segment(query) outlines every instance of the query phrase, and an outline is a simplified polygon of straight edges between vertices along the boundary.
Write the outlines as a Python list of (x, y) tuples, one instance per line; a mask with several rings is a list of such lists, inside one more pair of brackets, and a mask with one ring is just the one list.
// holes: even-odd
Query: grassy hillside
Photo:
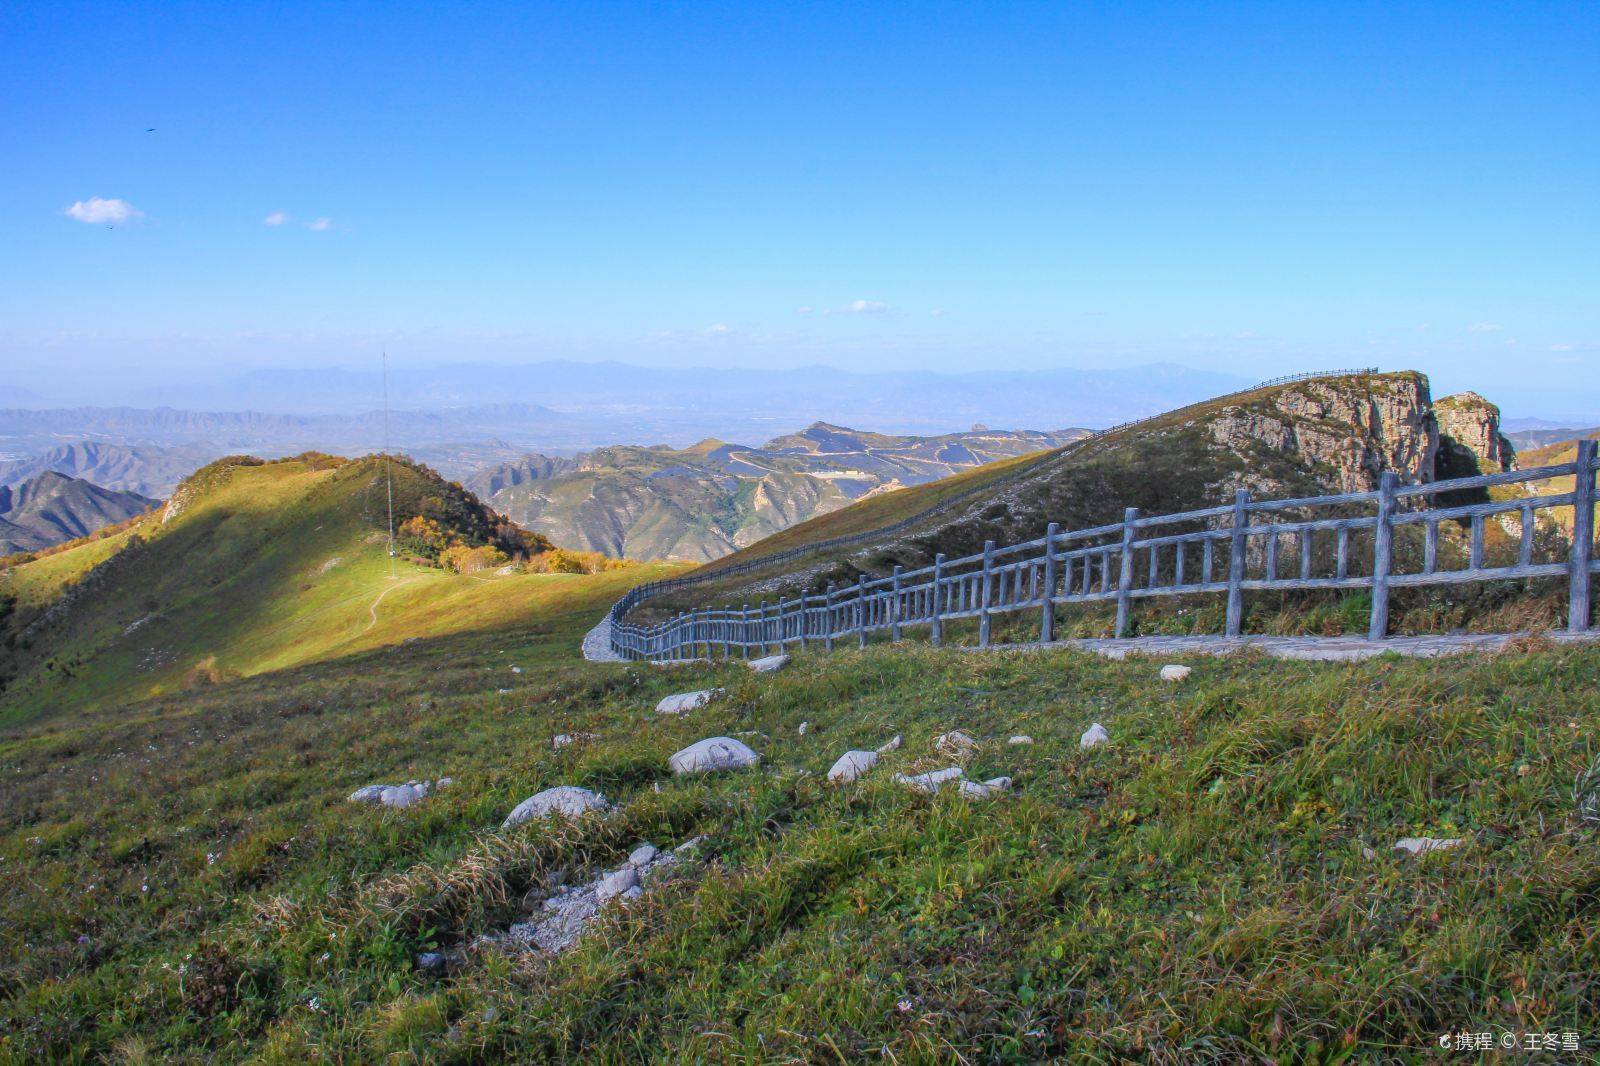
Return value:
[[(0, 1055), (16, 1060), (485, 1061), (1033, 1061), (1425, 1060), (1442, 1033), (1579, 1031), (1591, 1056), (1600, 995), (1594, 934), (1600, 877), (1596, 827), (1579, 819), (1571, 784), (1600, 751), (1588, 694), (1600, 651), (1536, 647), (1484, 660), (1336, 665), (1207, 659), (1184, 685), (1157, 682), (1154, 663), (1101, 661), (1069, 653), (965, 655), (882, 649), (807, 659), (771, 678), (721, 664), (668, 670), (577, 662), (576, 640), (612, 593), (592, 578), (566, 612), (498, 632), (475, 630), (14, 729), (1, 740)], [(554, 958), (470, 945), (524, 915), (557, 885), (615, 865), (641, 840), (670, 845), (700, 834), (702, 858), (628, 908), (613, 907), (574, 952)], [(1017, 795), (978, 802), (910, 793), (890, 776), (947, 765), (931, 738), (955, 727), (980, 739), (970, 776), (1012, 775)], [(622, 806), (612, 817), (500, 831), (500, 819), (522, 798), (556, 783), (596, 787)], [(672, 778), (665, 757), (693, 739), (748, 730), (763, 767), (709, 778)], [(355, 807), (344, 795), (369, 781), (443, 776), (455, 783), (407, 811)], [(845, 748), (876, 746), (897, 732), (906, 744), (857, 785), (829, 786), (821, 775)], [(661, 695), (717, 683), (727, 697), (681, 720), (651, 712)], [(1407, 860), (1389, 850), (1398, 837), (1463, 837), (1461, 849)], [(428, 974), (413, 958), (429, 949), (464, 950), (458, 969)], [(1077, 735), (1098, 720), (1112, 742), (1081, 753)], [(551, 735), (582, 731), (593, 741), (552, 751)]]
[[(387, 556), (385, 474), (381, 461), (307, 457), (268, 463), (227, 461), (206, 468), (179, 488), (169, 522), (159, 513), (118, 533), (12, 568), (0, 581), (0, 592), (17, 603), (3, 623), (7, 645), (0, 662), (6, 686), (0, 693), (0, 723), (68, 706), (193, 689), (226, 679), (357, 652), (410, 638), (505, 627), (560, 610), (580, 576), (484, 572), (467, 576)], [(477, 503), (424, 469), (397, 462), (393, 468), (397, 516), (432, 514), (472, 544), (498, 536), (493, 520), (476, 509)], [(640, 571), (609, 580), (617, 594), (646, 574)]]
[[(1414, 372), (1355, 375), (1269, 387), (1195, 404), (1057, 451), (989, 465), (943, 481), (870, 499), (795, 527), (700, 570), (714, 579), (647, 605), (643, 616), (711, 603), (753, 601), (832, 581), (849, 584), (862, 572), (885, 575), (897, 562), (911, 569), (928, 564), (939, 551), (953, 558), (980, 552), (986, 538), (1004, 544), (1040, 537), (1050, 520), (1069, 530), (1119, 521), (1125, 507), (1136, 506), (1148, 515), (1211, 507), (1230, 498), (1235, 487), (1248, 485), (1261, 497), (1307, 495), (1345, 490), (1348, 479), (1377, 474), (1365, 464), (1392, 461), (1382, 450), (1402, 448), (1407, 431), (1421, 442), (1429, 415), (1427, 378)], [(799, 560), (717, 581), (715, 574), (795, 548), (874, 530), (886, 531), (881, 537), (821, 551)], [(1390, 406), (1419, 425), (1376, 425), (1326, 417), (1318, 406), (1328, 394), (1365, 419), (1367, 410)], [(949, 499), (959, 501), (902, 530), (895, 525)], [(1286, 426), (1287, 444), (1269, 431), (1275, 425)]]

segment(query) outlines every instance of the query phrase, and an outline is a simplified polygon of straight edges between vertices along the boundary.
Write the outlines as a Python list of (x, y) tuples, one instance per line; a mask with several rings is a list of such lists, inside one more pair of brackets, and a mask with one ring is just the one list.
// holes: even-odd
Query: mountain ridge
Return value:
[(972, 431), (928, 437), (864, 432), (821, 421), (753, 448), (710, 437), (688, 447), (613, 445), (564, 459), (537, 454), (469, 476), (465, 484), (516, 521), (560, 543), (619, 556), (690, 561), (711, 560), (802, 521), (879, 492), (932, 481), (989, 462), (1058, 447), (1082, 438), (1088, 431)]
[(76, 539), (149, 511), (158, 501), (135, 493), (114, 491), (52, 470), (47, 470), (16, 486), (0, 484), (0, 555), (39, 550)]

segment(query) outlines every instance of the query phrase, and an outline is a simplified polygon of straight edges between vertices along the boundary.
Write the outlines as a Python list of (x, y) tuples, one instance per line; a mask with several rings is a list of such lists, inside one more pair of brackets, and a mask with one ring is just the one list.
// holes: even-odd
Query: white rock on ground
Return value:
[(611, 806), (603, 795), (575, 786), (557, 786), (540, 792), (524, 800), (509, 814), (503, 823), (502, 828), (508, 828), (530, 820), (558, 814), (571, 818), (576, 818), (590, 811), (604, 811)]
[(789, 665), (792, 658), (786, 654), (777, 654), (751, 660), (747, 664), (750, 669), (759, 673), (770, 673), (779, 671)]
[(833, 765), (827, 773), (827, 778), (831, 781), (846, 783), (855, 781), (875, 766), (879, 759), (878, 752), (863, 750), (850, 750), (843, 754)]
[(944, 785), (962, 778), (965, 772), (959, 767), (951, 767), (914, 776), (896, 774), (894, 780), (926, 794), (933, 794), (939, 791)]
[(977, 741), (964, 731), (960, 730), (955, 730), (941, 734), (934, 739), (934, 748), (946, 754), (957, 756), (969, 754), (977, 748)]
[(670, 695), (664, 698), (657, 704), (656, 711), (661, 714), (681, 714), (704, 706), (721, 693), (722, 689), (711, 689)]
[(1088, 749), (1110, 741), (1109, 735), (1102, 725), (1094, 722), (1089, 729), (1084, 732), (1080, 738), (1080, 749)]
[(1407, 853), (1413, 856), (1425, 854), (1429, 852), (1449, 850), (1459, 847), (1465, 842), (1460, 838), (1409, 837), (1398, 840), (1393, 846), (1393, 850)]
[(986, 798), (996, 795), (1010, 792), (1012, 784), (1010, 777), (1001, 776), (981, 782), (963, 779), (960, 783), (960, 790), (962, 794), (970, 798)]
[(1011, 746), (1030, 745), (1034, 743), (1034, 739), (1030, 736), (1026, 735), (1014, 735), (1008, 739), (1007, 744)]
[(683, 774), (738, 769), (756, 765), (760, 762), (760, 756), (741, 741), (728, 737), (715, 737), (702, 740), (675, 753), (669, 758), (669, 766), (675, 774)]
[(803, 721), (799, 726), (797, 730), (798, 735), (803, 736), (807, 735), (809, 728), (809, 721)]
[(379, 801), (383, 806), (398, 809), (405, 809), (421, 801), (426, 796), (426, 791), (417, 788), (410, 784), (387, 788), (381, 795)]
[(576, 944), (587, 926), (599, 915), (605, 903), (613, 901), (624, 906), (643, 895), (645, 883), (664, 871), (676, 866), (703, 838), (696, 837), (666, 853), (659, 852), (648, 843), (635, 850), (635, 856), (648, 847), (653, 856), (645, 865), (630, 863), (616, 870), (607, 872), (581, 886), (565, 888), (545, 900), (541, 906), (542, 914), (512, 925), (503, 935), (485, 937), (486, 940), (506, 942), (525, 948), (537, 948), (553, 953), (561, 953)]
[(876, 752), (880, 755), (883, 755), (899, 749), (903, 743), (903, 735), (897, 734), (887, 742), (879, 747)]
[(355, 803), (379, 803), (383, 793), (396, 786), (385, 784), (374, 784), (359, 788), (349, 795), (348, 801)]
[(602, 903), (620, 895), (627, 890), (638, 886), (639, 882), (638, 869), (630, 863), (604, 876), (595, 888), (596, 897)]
[(1170, 664), (1162, 667), (1159, 675), (1162, 680), (1171, 681), (1183, 681), (1193, 672), (1189, 666)]
[(628, 862), (631, 866), (640, 867), (648, 865), (657, 856), (657, 849), (649, 843), (645, 843), (632, 851), (628, 857)]

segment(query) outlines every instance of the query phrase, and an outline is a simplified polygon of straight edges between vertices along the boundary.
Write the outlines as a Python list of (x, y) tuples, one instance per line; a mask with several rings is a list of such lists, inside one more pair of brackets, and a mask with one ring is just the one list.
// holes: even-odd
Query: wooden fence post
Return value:
[(891, 613), (891, 641), (898, 643), (903, 639), (901, 620), (901, 578), (903, 567), (897, 563), (893, 568), (892, 574), (891, 597), (890, 609)]
[(1133, 554), (1132, 543), (1135, 533), (1135, 524), (1138, 514), (1138, 508), (1129, 507), (1125, 509), (1121, 535), (1120, 564), (1114, 636), (1119, 639), (1127, 634), (1133, 579)]
[(765, 657), (769, 652), (768, 611), (768, 601), (760, 600), (756, 634), (759, 640), (760, 648), (760, 657)]
[(1587, 439), (1578, 441), (1575, 474), (1573, 532), (1569, 563), (1569, 597), (1568, 630), (1574, 632), (1586, 631), (1590, 624), (1591, 561), (1594, 532), (1595, 476), (1592, 468), (1596, 453), (1596, 440)]
[(798, 642), (800, 650), (804, 651), (807, 647), (807, 635), (809, 602), (811, 591), (809, 587), (802, 590), (800, 594), (799, 610)]
[(1040, 637), (1041, 643), (1051, 643), (1054, 638), (1054, 623), (1055, 589), (1057, 577), (1056, 570), (1055, 542), (1059, 529), (1059, 523), (1048, 523), (1045, 541), (1044, 584), (1042, 595), (1043, 602), (1041, 612)]
[(1374, 641), (1383, 640), (1387, 634), (1390, 594), (1389, 580), (1393, 558), (1393, 516), (1398, 475), (1391, 470), (1380, 474), (1379, 498), (1374, 540), (1374, 554), (1371, 596), (1371, 611), (1368, 639)]
[(933, 572), (930, 640), (931, 646), (938, 647), (942, 645), (943, 629), (942, 621), (943, 601), (942, 583), (944, 566), (947, 556), (943, 553), (936, 553)]
[(1242, 630), (1243, 602), (1242, 584), (1246, 573), (1247, 538), (1245, 532), (1249, 518), (1248, 509), (1251, 497), (1247, 489), (1238, 489), (1236, 494), (1232, 516), (1233, 526), (1231, 533), (1226, 615), (1226, 635), (1230, 637), (1239, 636)]
[(741, 654), (744, 659), (750, 658), (750, 635), (749, 610), (748, 603), (741, 604), (738, 632)]
[(732, 642), (732, 611), (731, 604), (725, 604), (723, 611), (723, 618), (718, 624), (722, 638), (724, 662), (731, 658)]
[(981, 586), (981, 597), (979, 607), (979, 646), (985, 648), (990, 645), (991, 629), (991, 622), (989, 610), (993, 584), (993, 560), (995, 545), (994, 540), (985, 540)]
[(835, 587), (835, 582), (829, 582), (826, 587), (822, 617), (823, 621), (823, 630), (825, 649), (832, 652), (834, 643), (833, 611), (832, 606)]
[(867, 632), (867, 622), (868, 606), (866, 586), (867, 582), (867, 576), (863, 571), (858, 578), (856, 605), (856, 612), (858, 635), (858, 647), (865, 649), (868, 641)]

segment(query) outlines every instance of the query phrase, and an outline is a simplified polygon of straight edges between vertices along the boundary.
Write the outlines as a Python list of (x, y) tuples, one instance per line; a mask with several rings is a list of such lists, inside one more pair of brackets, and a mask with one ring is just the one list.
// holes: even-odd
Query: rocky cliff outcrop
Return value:
[(1515, 450), (1500, 428), (1500, 412), (1497, 406), (1475, 392), (1463, 392), (1443, 398), (1434, 404), (1440, 440), (1437, 474), (1440, 479), (1503, 472), (1514, 468), (1516, 464)]
[(1264, 446), (1304, 466), (1325, 468), (1329, 491), (1351, 492), (1372, 490), (1383, 470), (1395, 470), (1407, 483), (1433, 480), (1439, 435), (1425, 376), (1416, 372), (1318, 379), (1293, 384), (1224, 408), (1205, 420), (1206, 433), (1215, 444), (1241, 455)]

